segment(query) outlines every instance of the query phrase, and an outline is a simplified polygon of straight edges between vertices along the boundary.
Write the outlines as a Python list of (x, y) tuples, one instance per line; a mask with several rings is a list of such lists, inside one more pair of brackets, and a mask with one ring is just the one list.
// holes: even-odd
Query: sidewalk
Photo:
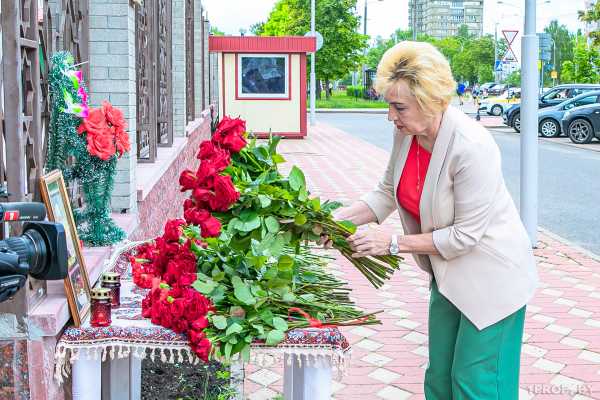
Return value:
[[(600, 399), (600, 262), (541, 232), (539, 247), (536, 251), (542, 285), (527, 310), (521, 373), (521, 399), (578, 399)], [(342, 330), (353, 346), (352, 364), (345, 379), (334, 384), (334, 399), (354, 399), (424, 399), (423, 390), (424, 369), (427, 362), (427, 336), (428, 276), (416, 267), (412, 258), (408, 257), (405, 266), (380, 290), (374, 289), (346, 260), (338, 260), (333, 271), (350, 282), (356, 304), (367, 311), (386, 310), (380, 316), (383, 325)], [(281, 150), (289, 165), (296, 164), (304, 170), (312, 193), (346, 202), (356, 200), (362, 193), (371, 190), (382, 174), (388, 159), (387, 152), (327, 125), (318, 125), (310, 130), (306, 139), (282, 141)], [(251, 399), (271, 399), (282, 391), (282, 366), (277, 366), (270, 369), (254, 370), (248, 369), (246, 375), (246, 395)], [(393, 215), (385, 224), (391, 228), (401, 230), (397, 215)]]

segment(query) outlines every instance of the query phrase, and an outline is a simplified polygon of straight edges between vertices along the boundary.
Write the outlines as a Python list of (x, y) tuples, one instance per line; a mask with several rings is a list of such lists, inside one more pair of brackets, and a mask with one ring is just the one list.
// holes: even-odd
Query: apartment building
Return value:
[(426, 34), (436, 38), (440, 38), (455, 35), (462, 24), (467, 26), (470, 34), (478, 36), (482, 35), (483, 31), (483, 0), (409, 0), (408, 4), (409, 8), (409, 29), (413, 30), (413, 25), (416, 26), (417, 34)]

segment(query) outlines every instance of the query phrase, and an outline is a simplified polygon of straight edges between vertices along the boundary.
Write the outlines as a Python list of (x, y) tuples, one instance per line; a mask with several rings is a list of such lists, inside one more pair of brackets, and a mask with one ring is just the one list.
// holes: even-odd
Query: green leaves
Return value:
[(247, 285), (237, 276), (233, 276), (231, 280), (232, 284), (234, 288), (234, 294), (237, 299), (243, 303), (247, 305), (251, 305), (256, 304), (256, 299), (252, 295)]
[(273, 326), (274, 326), (276, 330), (283, 331), (285, 331), (284, 332), (288, 330), (288, 325), (284, 319), (280, 317), (274, 317), (273, 320)]
[(196, 280), (192, 285), (192, 287), (202, 294), (207, 295), (211, 294), (211, 293), (217, 285), (215, 282), (209, 280), (207, 281)]
[(305, 188), (306, 186), (305, 178), (303, 173), (298, 167), (294, 166), (291, 170), (289, 174), (288, 179), (290, 186), (294, 191), (298, 191), (302, 188)]
[(266, 340), (266, 344), (270, 346), (275, 346), (284, 340), (285, 336), (284, 332), (280, 330), (275, 329), (268, 332)]
[(280, 225), (276, 218), (273, 216), (268, 216), (264, 221), (266, 227), (269, 232), (273, 233), (277, 233), (280, 229)]
[(212, 318), (212, 323), (214, 327), (218, 329), (223, 330), (227, 328), (227, 321), (225, 317), (221, 315), (213, 315)]
[(240, 217), (232, 219), (229, 223), (229, 227), (230, 227), (242, 232), (249, 232), (260, 227), (261, 225), (261, 221), (258, 215), (255, 211), (251, 210), (245, 210), (241, 212)]

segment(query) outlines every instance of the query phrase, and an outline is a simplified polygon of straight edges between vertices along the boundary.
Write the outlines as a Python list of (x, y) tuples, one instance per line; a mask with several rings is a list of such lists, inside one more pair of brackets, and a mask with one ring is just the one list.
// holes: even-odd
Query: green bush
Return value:
[(362, 98), (363, 96), (363, 90), (362, 86), (355, 86), (349, 85), (346, 89), (346, 95), (349, 97), (357, 97)]

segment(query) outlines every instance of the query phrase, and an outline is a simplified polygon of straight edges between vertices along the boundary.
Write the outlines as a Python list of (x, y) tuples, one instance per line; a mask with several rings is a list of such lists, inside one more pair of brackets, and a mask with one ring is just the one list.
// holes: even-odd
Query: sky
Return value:
[[(266, 21), (271, 10), (277, 0), (203, 0), (211, 25), (216, 26), (227, 34), (239, 34), (240, 27), (248, 30), (251, 25), (260, 21)], [(368, 1), (368, 9), (367, 32), (373, 38), (377, 36), (388, 37), (398, 28), (408, 29), (408, 0), (358, 0), (357, 9), (360, 16), (364, 15), (364, 3)], [(506, 29), (523, 30), (523, 16), (524, 0), (484, 0), (484, 33), (494, 33), (496, 21), (498, 24), (498, 37), (502, 38), (502, 30)], [(585, 0), (537, 0), (537, 31), (540, 32), (554, 18), (574, 32), (579, 28), (583, 29), (583, 25), (578, 21), (577, 11), (584, 8)], [(517, 56), (520, 57), (520, 32), (513, 45)]]

